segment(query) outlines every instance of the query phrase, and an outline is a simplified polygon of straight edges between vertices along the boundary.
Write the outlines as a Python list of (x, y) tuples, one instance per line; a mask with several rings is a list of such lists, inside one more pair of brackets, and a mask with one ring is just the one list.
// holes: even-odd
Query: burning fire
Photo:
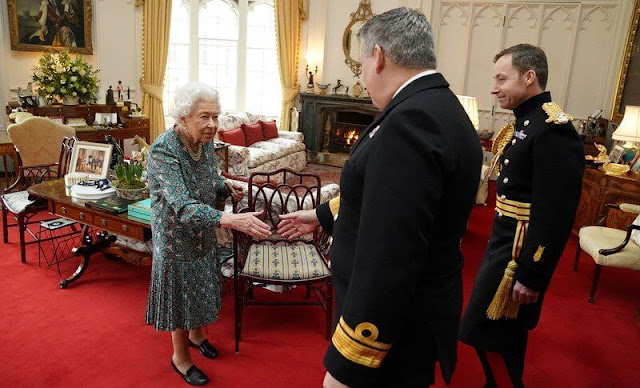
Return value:
[(358, 140), (359, 134), (356, 130), (350, 130), (345, 136), (346, 143), (351, 146), (352, 145)]

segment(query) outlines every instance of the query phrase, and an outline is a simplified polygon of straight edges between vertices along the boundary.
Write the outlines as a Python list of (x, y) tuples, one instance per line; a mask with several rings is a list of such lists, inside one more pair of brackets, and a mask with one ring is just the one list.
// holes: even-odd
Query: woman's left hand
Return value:
[(235, 183), (227, 182), (227, 185), (231, 192), (232, 197), (235, 202), (239, 202), (243, 199), (245, 194), (244, 189), (244, 187), (240, 185)]

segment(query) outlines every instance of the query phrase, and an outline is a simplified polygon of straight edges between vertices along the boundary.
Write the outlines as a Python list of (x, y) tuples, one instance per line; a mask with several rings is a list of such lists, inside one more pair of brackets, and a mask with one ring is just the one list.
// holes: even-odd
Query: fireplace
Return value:
[(341, 167), (348, 158), (349, 152), (363, 130), (379, 115), (380, 111), (373, 106), (370, 99), (356, 98), (339, 95), (331, 95), (325, 96), (305, 93), (301, 93), (302, 110), (301, 111), (300, 130), (304, 133), (307, 152), (309, 162), (333, 165)]

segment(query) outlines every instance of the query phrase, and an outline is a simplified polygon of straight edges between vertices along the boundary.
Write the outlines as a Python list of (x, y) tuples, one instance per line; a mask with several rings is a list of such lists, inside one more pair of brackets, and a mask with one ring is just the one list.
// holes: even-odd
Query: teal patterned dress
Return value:
[(193, 159), (173, 128), (160, 135), (151, 147), (147, 169), (152, 211), (151, 219), (153, 243), (153, 258), (146, 317), (147, 324), (153, 324), (157, 330), (173, 331), (177, 328), (194, 329), (216, 321), (220, 307), (220, 281), (215, 228), (219, 227), (222, 212), (215, 209), (216, 197), (229, 195), (223, 180), (218, 174), (216, 159), (212, 143), (203, 145), (202, 155), (198, 162)]

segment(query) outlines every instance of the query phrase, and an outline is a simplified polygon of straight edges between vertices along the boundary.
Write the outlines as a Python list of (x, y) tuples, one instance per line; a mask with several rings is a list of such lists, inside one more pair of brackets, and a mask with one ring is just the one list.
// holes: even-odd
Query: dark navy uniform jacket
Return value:
[(584, 155), (582, 143), (571, 122), (557, 125), (543, 109), (543, 104), (551, 102), (550, 92), (544, 92), (527, 100), (515, 109), (515, 132), (511, 142), (507, 144), (500, 161), (500, 173), (497, 179), (497, 196), (503, 199), (531, 204), (531, 213), (527, 233), (519, 256), (515, 279), (527, 287), (541, 293), (537, 303), (520, 306), (517, 319), (490, 320), (485, 313), (498, 287), (511, 256), (517, 220), (495, 213), (491, 237), (473, 288), (470, 300), (461, 325), (460, 335), (461, 341), (485, 350), (505, 352), (526, 346), (526, 331), (535, 327), (538, 322), (543, 298), (570, 234), (580, 197), (584, 167)]
[(435, 361), (439, 361), (446, 381), (450, 379), (456, 363), (457, 333), (461, 314), (462, 294), (461, 272), (463, 261), (459, 246), (478, 188), (482, 156), (479, 139), (465, 112), (442, 75), (437, 73), (416, 79), (398, 93), (374, 122), (363, 131), (342, 171), (340, 186), (339, 212), (331, 212), (332, 204), (323, 204), (317, 210), (321, 226), (332, 231), (333, 241), (331, 252), (332, 274), (336, 297), (336, 330), (324, 360), (327, 370), (340, 381), (351, 386), (425, 386), (433, 382)]

